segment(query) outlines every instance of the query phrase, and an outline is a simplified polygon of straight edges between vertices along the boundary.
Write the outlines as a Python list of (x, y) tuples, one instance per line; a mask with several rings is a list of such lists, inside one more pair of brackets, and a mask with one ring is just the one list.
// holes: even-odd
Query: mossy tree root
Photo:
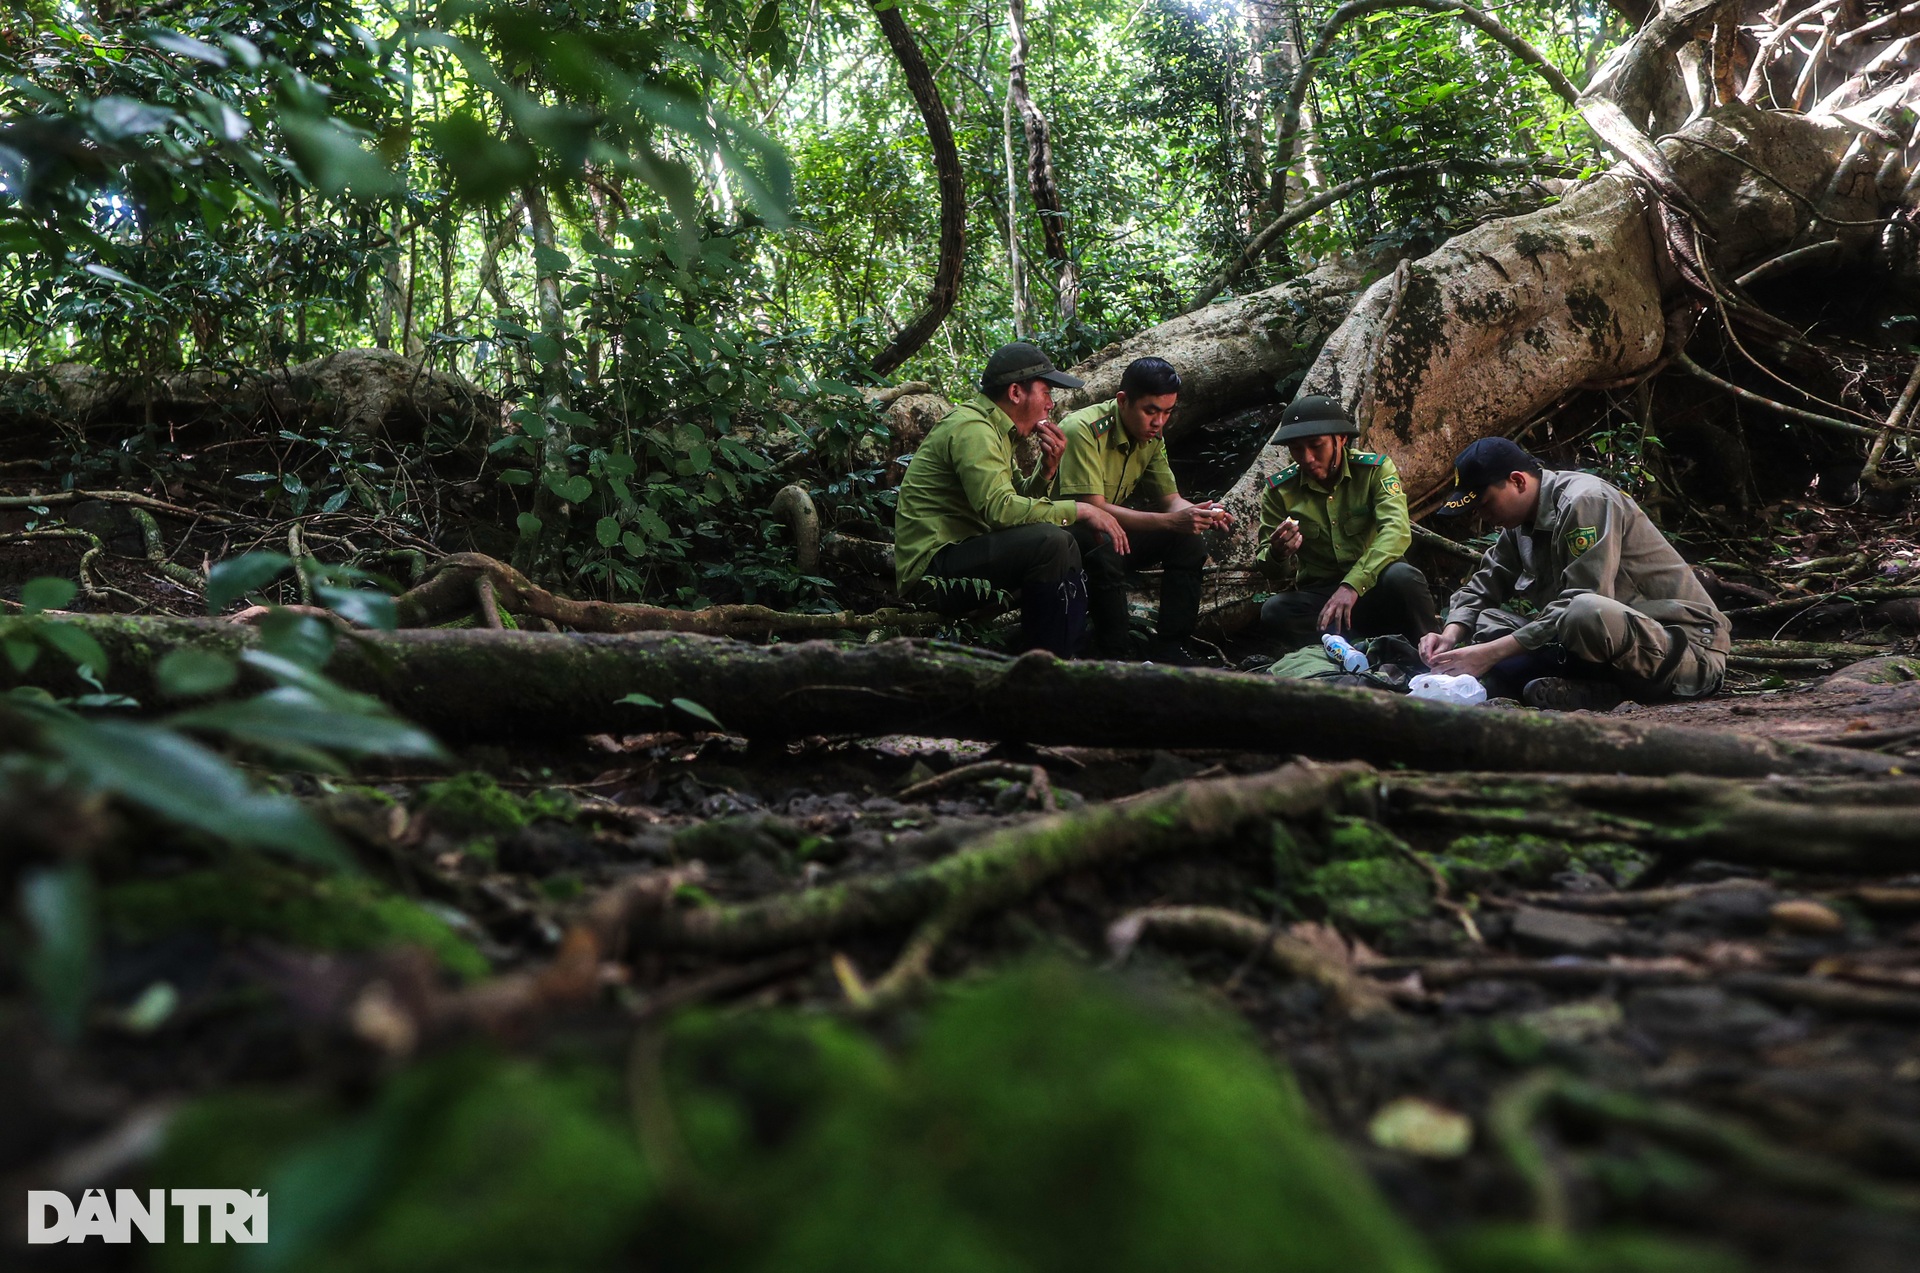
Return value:
[(947, 621), (932, 612), (888, 608), (867, 614), (836, 612), (821, 614), (785, 612), (758, 605), (724, 605), (692, 610), (566, 598), (534, 585), (514, 567), (482, 554), (461, 553), (437, 562), (432, 576), (397, 599), (397, 616), (401, 627), (427, 627), (474, 614), (477, 590), (483, 583), (491, 588), (498, 605), (510, 614), (527, 616), (579, 632), (606, 634), (671, 631), (730, 637), (766, 639), (780, 635), (885, 629), (925, 630)]
[[(967, 847), (933, 863), (892, 874), (864, 877), (753, 902), (686, 910), (647, 910), (636, 917), (629, 932), (635, 944), (738, 955), (832, 940), (857, 931), (893, 928), (933, 919), (909, 954), (916, 965), (927, 965), (940, 941), (984, 912), (1017, 902), (1049, 881), (1069, 872), (1223, 843), (1276, 818), (1299, 818), (1322, 810), (1365, 770), (1364, 766), (1295, 764), (1262, 774), (1182, 783), (1123, 806), (1108, 805), (1045, 817), (988, 833)], [(917, 975), (901, 969), (902, 989)]]
[(1690, 776), (1669, 777), (1514, 775), (1449, 776), (1385, 774), (1371, 790), (1388, 821), (1416, 821), (1582, 838), (1624, 840), (1666, 854), (1820, 872), (1878, 872), (1912, 867), (1916, 825), (1920, 820), (1920, 780), (1894, 777), (1871, 783), (1809, 780), (1769, 783), (1760, 795), (1746, 783)]
[(1109, 927), (1109, 943), (1119, 957), (1146, 935), (1178, 942), (1219, 946), (1246, 956), (1258, 956), (1285, 975), (1313, 983), (1324, 990), (1342, 1015), (1354, 1018), (1377, 1016), (1393, 1010), (1385, 989), (1358, 975), (1350, 966), (1333, 955), (1257, 919), (1221, 908), (1201, 906), (1162, 906), (1131, 912)]
[[(765, 647), (690, 634), (571, 635), (469, 629), (354, 634), (340, 645), (328, 672), (345, 685), (379, 697), (402, 715), (450, 741), (573, 737), (648, 725), (647, 710), (621, 700), (634, 693), (699, 703), (734, 734), (769, 743), (803, 737), (899, 733), (1044, 744), (1258, 751), (1427, 769), (1747, 777), (1800, 773), (1881, 774), (1899, 771), (1901, 760), (1872, 753), (1612, 718), (1453, 707), (1404, 697), (1224, 671), (1062, 660), (1041, 653), (1014, 658), (938, 641), (899, 639), (855, 646), (814, 641)], [(234, 653), (259, 639), (252, 630), (212, 621), (74, 615), (110, 655), (109, 687), (145, 703), (161, 703), (152, 670), (168, 650), (185, 643)], [(84, 692), (68, 670), (43, 659), (18, 679), (59, 692)], [(472, 606), (469, 586), (459, 604)]]

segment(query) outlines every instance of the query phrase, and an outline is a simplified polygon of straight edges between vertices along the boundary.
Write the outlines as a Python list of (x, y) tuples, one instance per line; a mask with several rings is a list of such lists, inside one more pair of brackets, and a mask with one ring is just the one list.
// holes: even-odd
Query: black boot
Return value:
[(1027, 649), (1048, 649), (1060, 658), (1071, 658), (1087, 625), (1088, 597), (1085, 572), (1076, 568), (1059, 581), (1031, 582), (1023, 585), (1021, 597), (1021, 623)]
[(1202, 598), (1202, 573), (1197, 569), (1187, 569), (1169, 565), (1163, 569), (1160, 603), (1157, 626), (1158, 635), (1164, 642), (1182, 644), (1194, 633)]
[(1532, 707), (1560, 711), (1580, 710), (1609, 711), (1620, 704), (1625, 695), (1618, 685), (1604, 680), (1548, 676), (1534, 679), (1526, 683), (1521, 696), (1524, 703)]

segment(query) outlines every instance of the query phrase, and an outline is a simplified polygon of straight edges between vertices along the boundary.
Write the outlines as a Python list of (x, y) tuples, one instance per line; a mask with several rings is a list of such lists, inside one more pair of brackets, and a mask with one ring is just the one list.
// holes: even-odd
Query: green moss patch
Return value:
[(578, 804), (563, 792), (548, 790), (519, 795), (504, 788), (484, 773), (468, 772), (423, 787), (416, 806), (438, 828), (454, 836), (471, 836), (508, 833), (543, 819), (567, 822), (578, 816)]
[(127, 882), (106, 889), (101, 902), (107, 929), (126, 941), (143, 941), (187, 929), (209, 930), (225, 938), (261, 937), (309, 949), (360, 951), (400, 945), (419, 945), (431, 951), (445, 968), (469, 980), (485, 976), (490, 970), (486, 959), (442, 918), (415, 901), (391, 892), (367, 876), (341, 874), (317, 876), (267, 860), (246, 860), (222, 869), (197, 870), (164, 879)]

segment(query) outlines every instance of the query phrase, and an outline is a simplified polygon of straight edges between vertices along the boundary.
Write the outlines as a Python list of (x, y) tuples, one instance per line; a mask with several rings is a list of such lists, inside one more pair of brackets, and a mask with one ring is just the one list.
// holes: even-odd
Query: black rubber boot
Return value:
[(1085, 572), (1076, 568), (1059, 581), (1027, 583), (1023, 586), (1021, 596), (1021, 623), (1027, 649), (1048, 649), (1060, 658), (1071, 658), (1087, 625), (1088, 597)]
[(1157, 632), (1162, 641), (1181, 643), (1191, 636), (1195, 629), (1202, 597), (1202, 575), (1199, 569), (1187, 569), (1168, 565), (1163, 570)]
[(1547, 676), (1527, 681), (1520, 697), (1527, 706), (1559, 711), (1583, 710), (1610, 711), (1627, 697), (1618, 685), (1606, 680)]

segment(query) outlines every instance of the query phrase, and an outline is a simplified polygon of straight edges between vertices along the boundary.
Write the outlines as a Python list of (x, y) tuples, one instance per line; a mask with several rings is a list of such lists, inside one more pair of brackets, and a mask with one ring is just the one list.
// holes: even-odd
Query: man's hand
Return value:
[(1318, 620), (1318, 626), (1322, 632), (1343, 633), (1351, 627), (1352, 609), (1359, 595), (1351, 585), (1343, 583), (1338, 586), (1321, 611)]
[(1193, 507), (1210, 519), (1205, 529), (1229, 530), (1235, 520), (1229, 511), (1214, 501), (1205, 501)]
[(1115, 518), (1104, 509), (1086, 502), (1076, 502), (1076, 519), (1090, 522), (1095, 531), (1108, 537), (1115, 551), (1123, 555), (1127, 554), (1130, 550), (1126, 532)]
[(1417, 651), (1422, 661), (1431, 667), (1435, 657), (1456, 647), (1460, 639), (1467, 633), (1463, 625), (1449, 624), (1441, 631), (1427, 634), (1421, 638)]
[(1278, 524), (1270, 538), (1270, 543), (1275, 550), (1285, 555), (1290, 556), (1296, 555), (1305, 540), (1297, 519), (1291, 517)]
[(1042, 417), (1035, 427), (1034, 437), (1043, 454), (1043, 471), (1051, 479), (1056, 473), (1067, 442), (1063, 430), (1049, 418)]
[[(1436, 653), (1428, 662), (1433, 671), (1456, 675), (1465, 674), (1480, 678), (1489, 670), (1504, 659), (1523, 653), (1525, 648), (1510, 634), (1480, 644), (1466, 646)], [(1449, 625), (1448, 631), (1452, 632), (1454, 625)]]

